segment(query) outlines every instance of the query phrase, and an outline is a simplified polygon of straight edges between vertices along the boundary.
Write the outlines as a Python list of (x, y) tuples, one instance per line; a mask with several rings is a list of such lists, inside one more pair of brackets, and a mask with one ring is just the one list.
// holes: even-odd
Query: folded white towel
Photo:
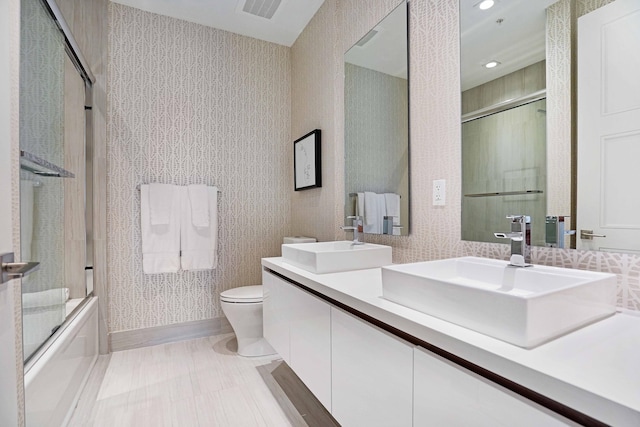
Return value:
[(169, 225), (172, 210), (173, 194), (175, 190), (175, 186), (168, 184), (163, 184), (153, 183), (149, 185), (149, 204), (150, 208), (149, 212), (151, 225)]
[(191, 220), (194, 227), (209, 227), (209, 204), (208, 187), (205, 185), (197, 184), (188, 186), (188, 196), (191, 209)]
[(386, 208), (384, 195), (371, 192), (364, 192), (364, 213), (365, 211), (364, 220), (364, 232), (374, 234), (382, 234), (383, 230), (383, 218), (386, 214)]
[[(34, 182), (27, 180), (20, 180), (20, 231), (21, 259), (23, 261), (32, 261), (32, 248), (34, 225)], [(23, 283), (30, 279), (28, 275), (23, 278)]]
[(174, 187), (167, 197), (166, 203), (169, 209), (168, 224), (153, 225), (151, 220), (150, 185), (141, 185), (141, 224), (142, 240), (143, 270), (145, 274), (170, 273), (178, 272), (180, 265), (180, 209), (182, 190), (187, 188)]
[[(216, 268), (217, 264), (218, 215), (217, 212), (217, 205), (218, 191), (217, 187), (207, 187), (208, 198), (209, 227), (196, 227), (191, 219), (192, 217), (192, 205), (186, 200), (182, 202), (181, 242), (182, 252), (181, 261), (182, 270), (203, 270)], [(187, 192), (184, 197), (188, 197)]]
[(364, 192), (364, 225), (372, 225), (376, 223), (378, 219), (377, 204), (377, 194), (372, 192)]
[(69, 288), (57, 288), (44, 291), (25, 293), (22, 294), (22, 304), (24, 309), (28, 308), (47, 307), (64, 304), (69, 298)]
[(387, 215), (385, 198), (384, 194), (377, 194), (376, 198), (378, 214), (378, 219), (376, 223), (376, 234), (383, 234), (384, 219), (383, 217)]
[[(401, 199), (399, 195), (394, 193), (385, 193), (384, 196), (385, 197), (386, 213), (387, 216), (393, 216), (393, 225), (400, 225), (400, 203)], [(400, 228), (394, 228), (391, 234), (400, 235)]]

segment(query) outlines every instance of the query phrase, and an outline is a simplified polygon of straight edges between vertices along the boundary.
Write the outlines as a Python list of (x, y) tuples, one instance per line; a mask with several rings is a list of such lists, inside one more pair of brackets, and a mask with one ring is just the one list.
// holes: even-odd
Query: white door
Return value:
[[(612, 3), (580, 18), (578, 22), (578, 138), (577, 249), (640, 253), (640, 0), (617, 0)], [(606, 237), (581, 238), (581, 229)]]
[[(13, 42), (16, 38), (17, 25), (12, 25), (12, 21), (19, 22), (19, 18), (12, 12), (18, 10), (13, 1), (0, 1), (0, 8), (0, 253), (14, 252), (12, 240), (12, 209), (11, 168), (12, 164), (11, 147), (11, 110), (18, 107), (11, 102), (11, 68), (15, 63), (16, 57)], [(0, 285), (0, 426), (13, 426), (18, 425), (18, 400), (17, 396), (18, 382), (16, 366), (16, 338), (14, 309), (15, 297), (15, 287), (20, 286), (19, 280), (13, 280)]]

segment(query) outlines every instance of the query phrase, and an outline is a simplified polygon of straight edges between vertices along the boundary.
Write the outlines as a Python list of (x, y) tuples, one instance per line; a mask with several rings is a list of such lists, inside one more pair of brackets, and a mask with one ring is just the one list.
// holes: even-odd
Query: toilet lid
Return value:
[(244, 286), (227, 290), (221, 293), (220, 296), (221, 301), (228, 302), (244, 303), (248, 303), (263, 302), (263, 290), (262, 285), (252, 285), (250, 286)]

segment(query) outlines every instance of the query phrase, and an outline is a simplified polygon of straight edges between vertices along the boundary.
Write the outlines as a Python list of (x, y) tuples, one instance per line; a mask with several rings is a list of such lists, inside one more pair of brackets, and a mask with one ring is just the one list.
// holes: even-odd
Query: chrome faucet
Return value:
[(531, 244), (531, 217), (524, 215), (509, 215), (506, 218), (511, 220), (511, 231), (507, 233), (497, 232), (493, 234), (497, 238), (511, 239), (511, 250), (510, 265), (517, 267), (527, 267), (531, 266), (530, 244)]
[[(341, 226), (340, 228), (344, 230), (353, 230), (353, 238), (352, 245), (364, 245), (364, 235), (362, 221), (362, 216), (347, 216), (347, 219), (353, 219), (352, 226)], [(360, 235), (362, 235), (362, 242), (360, 239)]]

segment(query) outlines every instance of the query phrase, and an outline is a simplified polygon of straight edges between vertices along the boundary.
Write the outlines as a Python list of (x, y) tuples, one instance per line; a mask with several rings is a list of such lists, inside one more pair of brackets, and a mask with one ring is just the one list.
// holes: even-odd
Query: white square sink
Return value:
[(367, 243), (360, 245), (353, 245), (351, 241), (334, 241), (330, 242), (291, 244), (282, 244), (282, 256), (284, 261), (295, 266), (316, 274), (329, 273), (381, 267), (392, 263), (392, 250), (390, 246)]
[(465, 257), (443, 260), (390, 266), (382, 268), (383, 297), (388, 300), (524, 348), (531, 348), (566, 333), (611, 315), (616, 312), (616, 276), (612, 274), (534, 265), (526, 268), (512, 267), (505, 261), (473, 257)]

